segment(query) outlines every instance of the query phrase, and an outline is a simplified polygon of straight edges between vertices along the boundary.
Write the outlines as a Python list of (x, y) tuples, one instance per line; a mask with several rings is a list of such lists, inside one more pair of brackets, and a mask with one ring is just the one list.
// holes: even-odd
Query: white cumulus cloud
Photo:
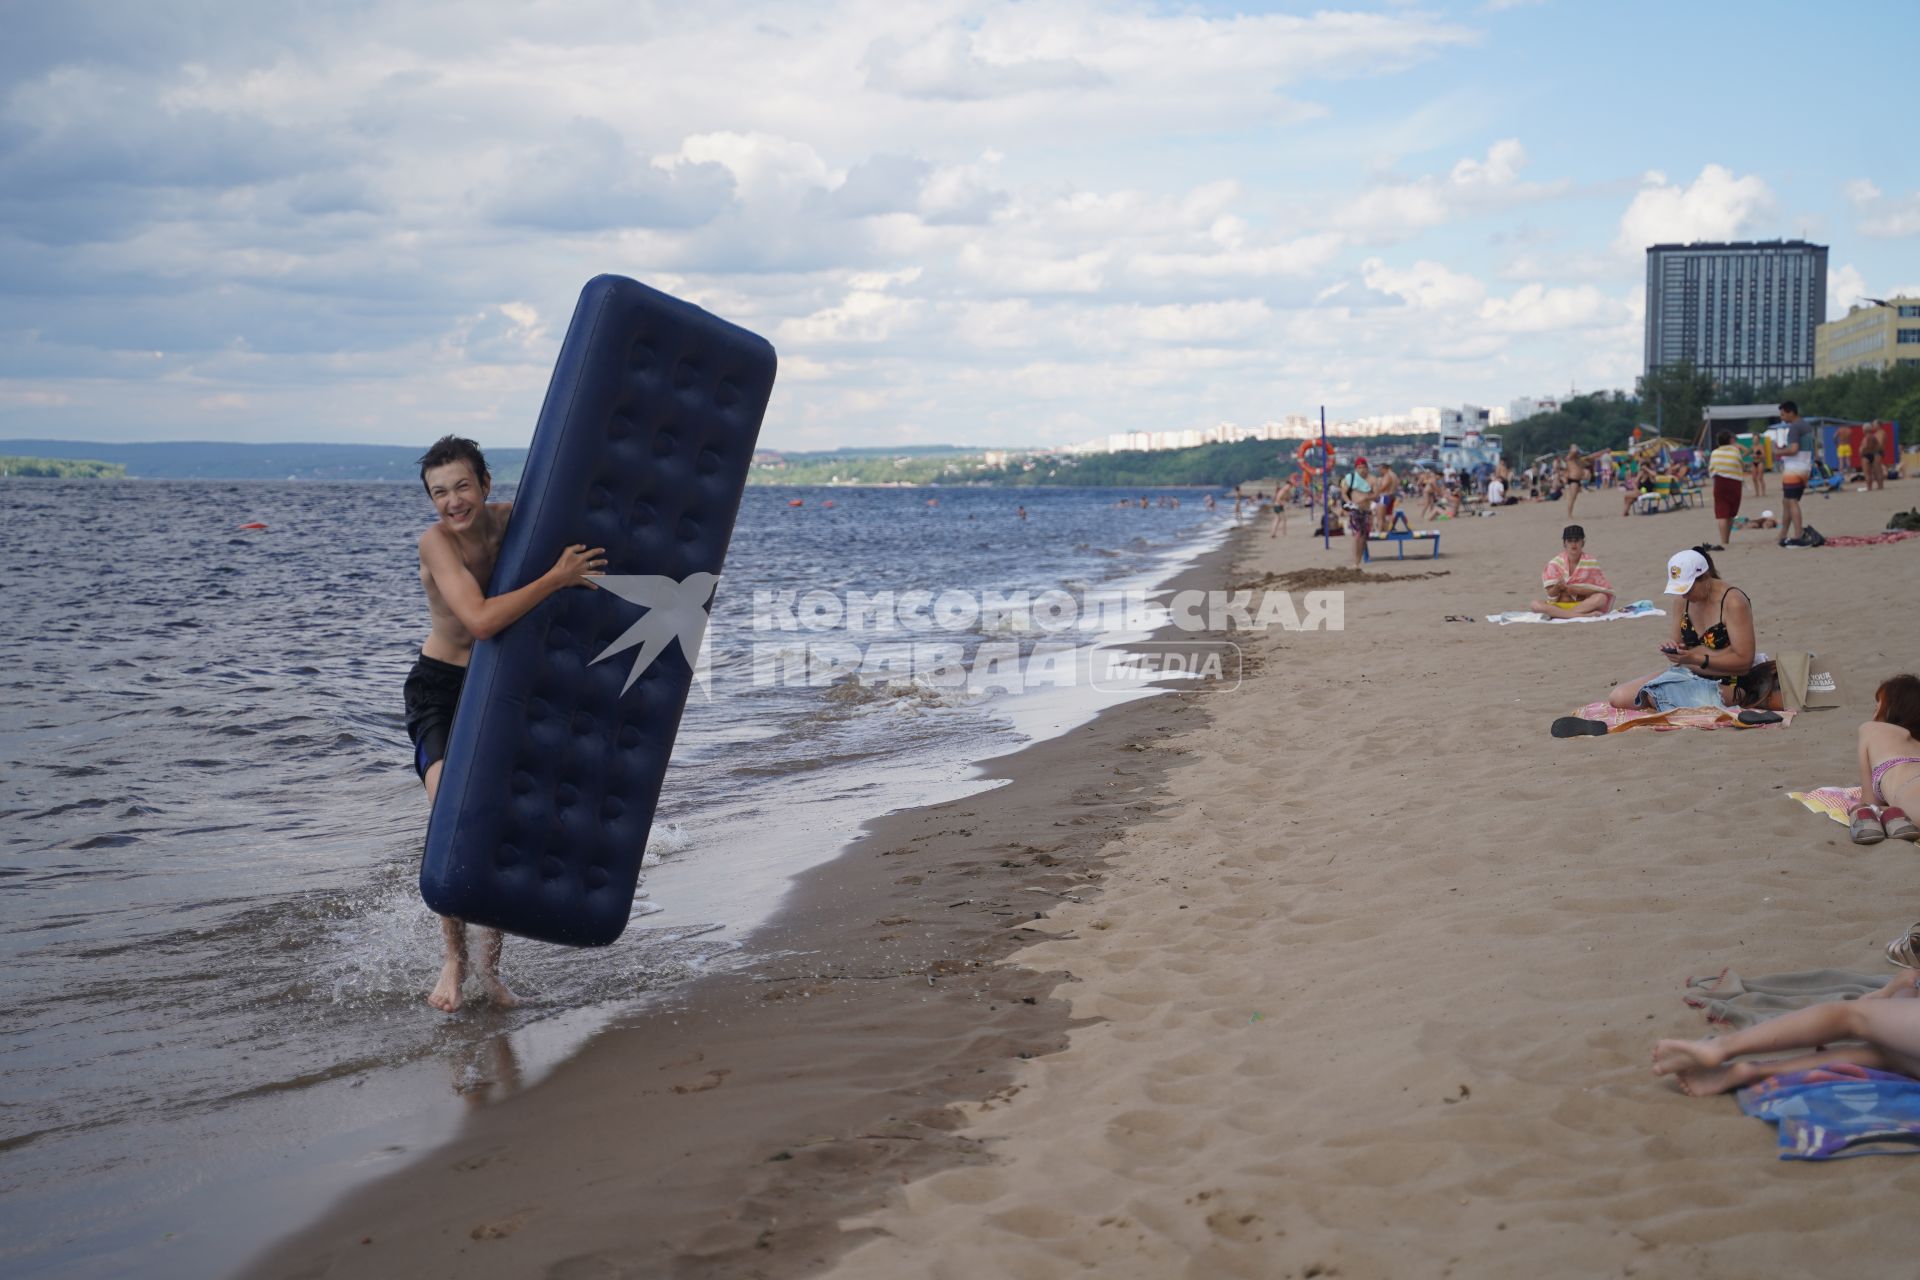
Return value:
[(1888, 198), (1871, 180), (1859, 179), (1846, 184), (1843, 192), (1858, 216), (1860, 232), (1870, 237), (1891, 239), (1920, 235), (1920, 190), (1901, 197)]
[(1473, 306), (1485, 296), (1485, 285), (1477, 278), (1453, 270), (1440, 263), (1422, 260), (1405, 269), (1394, 269), (1380, 259), (1372, 258), (1362, 263), (1362, 277), (1368, 288), (1400, 298), (1412, 307), (1428, 311), (1447, 310)]
[(1722, 165), (1707, 164), (1692, 183), (1684, 187), (1669, 182), (1663, 173), (1649, 172), (1622, 218), (1614, 249), (1622, 255), (1640, 255), (1652, 244), (1738, 239), (1773, 207), (1773, 195), (1765, 181), (1756, 175), (1738, 177)]

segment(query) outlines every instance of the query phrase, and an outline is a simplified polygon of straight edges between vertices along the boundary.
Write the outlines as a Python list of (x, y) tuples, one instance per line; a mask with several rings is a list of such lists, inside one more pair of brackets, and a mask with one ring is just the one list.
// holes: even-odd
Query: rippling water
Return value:
[(1042, 589), (1155, 573), (1225, 524), (1187, 495), (1184, 508), (1117, 509), (1114, 492), (950, 489), (930, 491), (752, 489), (742, 511), (712, 625), (713, 698), (690, 703), (665, 789), (643, 892), (654, 891), (619, 944), (593, 953), (510, 943), (508, 975), (529, 1003), (510, 1014), (430, 1015), (421, 1002), (437, 961), (437, 931), (414, 886), (426, 812), (402, 723), (400, 686), (426, 632), (413, 540), (432, 514), (423, 494), (406, 486), (0, 480), (0, 1218), (9, 1270), (62, 1271), (110, 1258), (122, 1264), (161, 1237), (167, 1207), (215, 1179), (223, 1158), (275, 1131), (293, 1148), (334, 1123), (304, 1102), (415, 1067), (445, 1073), (458, 1093), (499, 1083), (501, 1035), (618, 1008), (730, 956), (737, 927), (769, 908), (785, 878), (875, 813), (930, 798), (974, 761), (1013, 746), (1009, 704), (867, 688), (761, 687), (750, 681), (753, 589)]

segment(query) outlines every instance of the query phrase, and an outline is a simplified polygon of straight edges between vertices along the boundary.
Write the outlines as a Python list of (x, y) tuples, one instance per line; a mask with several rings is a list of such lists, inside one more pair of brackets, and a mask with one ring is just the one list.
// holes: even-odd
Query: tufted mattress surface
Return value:
[(607, 548), (607, 588), (558, 591), (513, 625), (475, 647), (429, 826), (421, 877), (422, 896), (435, 912), (544, 941), (585, 946), (610, 944), (625, 928), (663, 778), (693, 678), (693, 663), (733, 528), (775, 373), (774, 349), (759, 336), (629, 279), (603, 275), (587, 283), (572, 319), (540, 416), (488, 594), (503, 594), (537, 579), (574, 542)]

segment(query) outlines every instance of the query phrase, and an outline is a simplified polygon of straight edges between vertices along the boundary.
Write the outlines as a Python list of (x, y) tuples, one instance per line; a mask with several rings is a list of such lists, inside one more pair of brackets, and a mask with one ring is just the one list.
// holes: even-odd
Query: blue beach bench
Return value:
[[(1438, 530), (1428, 530), (1418, 531), (1407, 529), (1374, 534), (1369, 536), (1369, 543), (1391, 543), (1396, 546), (1398, 559), (1405, 559), (1405, 546), (1410, 542), (1427, 542), (1431, 544), (1431, 558), (1437, 558), (1441, 534)], [(1371, 560), (1371, 545), (1369, 545), (1367, 558)]]

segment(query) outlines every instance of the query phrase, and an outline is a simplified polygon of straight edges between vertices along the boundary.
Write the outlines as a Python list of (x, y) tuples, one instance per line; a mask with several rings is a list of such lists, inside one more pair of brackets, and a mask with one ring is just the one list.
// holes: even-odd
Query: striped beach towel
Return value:
[(1787, 792), (1788, 798), (1797, 801), (1814, 813), (1823, 814), (1844, 826), (1849, 824), (1848, 812), (1860, 803), (1861, 791), (1859, 787), (1825, 786), (1802, 792)]

